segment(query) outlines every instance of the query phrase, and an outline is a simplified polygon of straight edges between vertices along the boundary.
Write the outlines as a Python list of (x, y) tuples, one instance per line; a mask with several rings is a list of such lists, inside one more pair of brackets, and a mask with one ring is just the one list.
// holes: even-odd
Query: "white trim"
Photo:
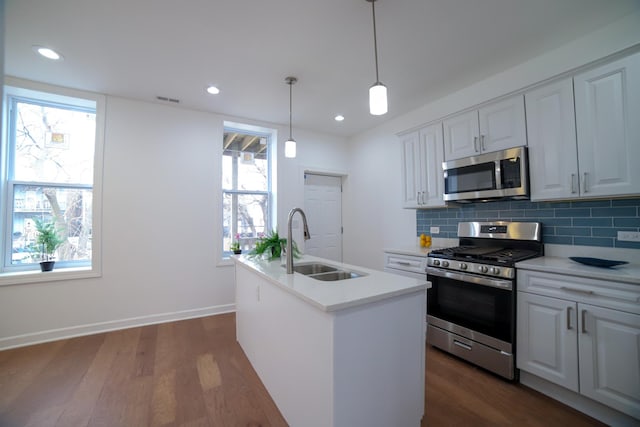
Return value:
[[(102, 94), (46, 84), (14, 77), (5, 76), (3, 84), (4, 94), (2, 101), (5, 106), (7, 95), (26, 96), (42, 100), (60, 102), (83, 107), (94, 108), (96, 116), (96, 131), (94, 147), (94, 176), (92, 186), (92, 254), (91, 267), (67, 268), (61, 268), (55, 272), (42, 273), (38, 271), (13, 271), (0, 273), (0, 286), (8, 285), (99, 277), (102, 275), (102, 208), (104, 157), (104, 149), (106, 118), (106, 97)], [(9, 225), (5, 211), (0, 211), (0, 218), (0, 229)], [(4, 188), (4, 184), (0, 184), (0, 197), (4, 202), (8, 196)], [(4, 179), (6, 165), (0, 165), (0, 178)], [(2, 120), (7, 116), (3, 113)], [(7, 135), (0, 135), (2, 139)]]
[(303, 171), (303, 174), (310, 174), (327, 176), (344, 177), (348, 177), (348, 172), (340, 170), (320, 169), (314, 168), (302, 167)]
[(0, 286), (19, 285), (33, 283), (49, 282), (101, 277), (101, 272), (98, 268), (84, 267), (73, 267), (71, 268), (57, 268), (50, 272), (42, 272), (39, 270), (35, 270), (8, 272), (0, 273)]
[[(247, 194), (263, 194), (267, 196), (268, 212), (267, 224), (265, 226), (265, 233), (275, 228), (277, 224), (277, 156), (278, 136), (277, 129), (246, 123), (242, 123), (229, 120), (223, 120), (223, 123), (220, 143), (218, 147), (218, 161), (220, 166), (220, 171), (218, 175), (219, 180), (216, 184), (216, 196), (219, 204), (217, 210), (220, 215), (220, 223), (216, 231), (217, 240), (216, 251), (216, 266), (221, 267), (234, 265), (230, 258), (225, 257), (225, 253), (222, 246), (224, 236), (223, 229), (224, 204), (223, 201), (225, 193), (238, 195)], [(228, 131), (242, 133), (264, 137), (268, 139), (267, 154), (268, 186), (267, 191), (247, 191), (235, 189), (231, 190), (226, 190), (222, 188), (223, 173), (222, 162), (224, 154), (224, 133)]]
[(129, 328), (189, 319), (209, 316), (219, 314), (235, 312), (235, 304), (227, 304), (222, 305), (157, 314), (103, 322), (67, 327), (8, 337), (0, 339), (0, 350), (4, 350), (47, 342), (100, 333)]
[(629, 416), (584, 396), (550, 382), (540, 377), (521, 370), (520, 373), (520, 383), (547, 396), (594, 418), (606, 424), (616, 426), (628, 426), (637, 425), (638, 421)]

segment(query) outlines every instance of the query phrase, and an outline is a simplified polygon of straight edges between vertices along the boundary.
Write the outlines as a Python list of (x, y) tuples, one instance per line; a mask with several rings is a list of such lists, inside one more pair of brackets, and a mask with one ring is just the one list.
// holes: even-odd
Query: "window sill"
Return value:
[(226, 257), (228, 258), (223, 258), (218, 261), (216, 265), (218, 267), (230, 267), (234, 265), (233, 259), (230, 257)]
[(90, 278), (100, 277), (101, 273), (98, 269), (90, 267), (77, 267), (73, 268), (58, 268), (50, 272), (32, 271), (25, 271), (5, 273), (0, 273), (0, 286), (4, 286), (26, 284), (57, 281)]

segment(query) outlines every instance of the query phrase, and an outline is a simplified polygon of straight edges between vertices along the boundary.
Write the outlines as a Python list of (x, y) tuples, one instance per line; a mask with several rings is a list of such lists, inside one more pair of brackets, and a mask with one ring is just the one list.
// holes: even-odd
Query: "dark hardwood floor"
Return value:
[[(214, 316), (142, 327), (53, 342), (0, 352), (0, 427), (95, 426), (116, 427), (163, 426), (262, 427), (287, 425), (235, 340), (235, 315), (225, 314)], [(428, 346), (427, 352), (426, 397), (424, 426), (521, 426), (594, 426), (600, 423), (525, 387), (509, 383)]]

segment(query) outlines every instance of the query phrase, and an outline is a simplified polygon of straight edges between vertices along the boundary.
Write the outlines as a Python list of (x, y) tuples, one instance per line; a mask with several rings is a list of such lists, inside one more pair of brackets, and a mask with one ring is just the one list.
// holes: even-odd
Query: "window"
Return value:
[(56, 270), (67, 267), (93, 267), (94, 249), (94, 182), (96, 158), (98, 127), (96, 100), (77, 98), (59, 94), (14, 87), (6, 87), (5, 111), (7, 132), (2, 141), (2, 178), (1, 185), (3, 203), (2, 216), (2, 272), (39, 271), (39, 263), (42, 259), (42, 249), (37, 243), (37, 223), (53, 224), (63, 242), (55, 251)]
[(223, 257), (228, 257), (231, 253), (231, 242), (238, 242), (243, 252), (252, 249), (257, 238), (261, 237), (271, 229), (271, 211), (272, 207), (271, 182), (271, 147), (272, 134), (267, 132), (252, 132), (245, 129), (240, 129), (225, 127), (223, 142), (222, 169), (223, 217)]

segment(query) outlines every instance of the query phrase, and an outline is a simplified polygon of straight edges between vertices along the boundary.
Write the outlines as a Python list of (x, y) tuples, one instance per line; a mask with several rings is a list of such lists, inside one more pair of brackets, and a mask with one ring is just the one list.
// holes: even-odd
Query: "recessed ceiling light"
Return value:
[(40, 55), (48, 59), (55, 60), (61, 60), (63, 59), (62, 55), (52, 49), (47, 47), (34, 45), (33, 50)]
[(215, 95), (220, 93), (220, 91), (217, 87), (212, 85), (213, 86), (210, 86), (206, 89), (209, 94), (211, 94)]
[(340, 115), (336, 115), (335, 118), (336, 121), (342, 121), (346, 118), (344, 116)]

